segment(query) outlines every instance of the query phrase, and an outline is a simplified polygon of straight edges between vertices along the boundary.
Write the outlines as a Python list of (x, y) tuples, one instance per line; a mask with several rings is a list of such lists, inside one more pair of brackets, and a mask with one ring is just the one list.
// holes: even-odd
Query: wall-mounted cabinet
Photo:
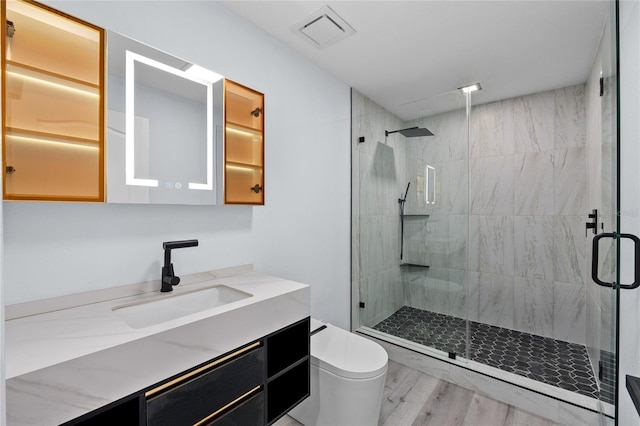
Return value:
[(264, 95), (256, 91), (229, 80), (225, 80), (225, 133), (224, 156), (224, 204), (243, 204), (264, 205)]
[(1, 3), (6, 32), (3, 42), (3, 139), (4, 199), (15, 200), (89, 201), (104, 201), (104, 129), (103, 60), (104, 30), (31, 1), (8, 0)]
[(107, 202), (115, 203), (214, 205), (217, 201), (217, 187), (215, 180), (218, 159), (215, 154), (215, 144), (222, 144), (223, 110), (223, 81), (222, 76), (148, 45), (109, 30), (107, 36), (107, 152)]
[[(105, 30), (29, 0), (8, 0), (1, 3), (7, 31), (3, 43), (3, 167), (4, 171), (3, 194), (5, 200), (104, 201), (106, 185), (107, 201), (119, 203), (198, 204), (264, 204), (264, 95), (203, 68), (111, 31), (105, 42)], [(109, 93), (105, 96), (105, 67), (108, 73)], [(109, 156), (105, 174), (105, 154), (108, 150)], [(105, 66), (105, 43), (109, 48)], [(110, 148), (105, 150), (105, 134)], [(106, 97), (109, 109), (105, 115)]]

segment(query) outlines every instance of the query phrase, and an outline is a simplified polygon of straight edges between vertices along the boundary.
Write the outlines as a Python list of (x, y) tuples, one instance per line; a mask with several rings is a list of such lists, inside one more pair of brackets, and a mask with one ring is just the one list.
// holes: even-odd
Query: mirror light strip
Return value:
[(207, 90), (207, 183), (197, 183), (189, 182), (188, 185), (189, 189), (202, 190), (206, 190), (211, 191), (213, 188), (213, 172), (214, 174), (213, 165), (213, 122), (212, 118), (214, 113), (213, 110), (213, 83), (206, 84)]
[[(125, 128), (126, 132), (125, 142), (126, 164), (126, 185), (150, 186), (157, 187), (159, 182), (154, 179), (135, 179), (135, 132), (135, 103), (134, 99), (135, 81), (135, 62), (139, 62), (163, 71), (205, 86), (207, 91), (207, 183), (188, 183), (189, 189), (204, 190), (213, 190), (214, 161), (213, 156), (213, 85), (214, 81), (201, 78), (188, 72), (175, 68), (133, 52), (126, 50), (126, 106), (125, 110), (126, 120)], [(216, 82), (223, 77), (215, 74)]]
[(126, 55), (125, 96), (125, 177), (127, 185), (151, 187), (158, 187), (158, 180), (152, 179), (135, 179), (135, 99), (134, 95), (135, 87), (135, 61), (139, 58), (143, 57), (127, 50)]

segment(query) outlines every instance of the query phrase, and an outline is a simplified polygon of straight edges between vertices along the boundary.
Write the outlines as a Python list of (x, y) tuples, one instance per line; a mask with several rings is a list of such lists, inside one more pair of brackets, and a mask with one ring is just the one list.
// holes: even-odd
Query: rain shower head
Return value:
[(435, 135), (432, 132), (425, 128), (413, 127), (409, 128), (403, 129), (398, 130), (390, 131), (385, 130), (385, 136), (395, 133), (399, 133), (406, 137), (412, 137), (431, 136)]

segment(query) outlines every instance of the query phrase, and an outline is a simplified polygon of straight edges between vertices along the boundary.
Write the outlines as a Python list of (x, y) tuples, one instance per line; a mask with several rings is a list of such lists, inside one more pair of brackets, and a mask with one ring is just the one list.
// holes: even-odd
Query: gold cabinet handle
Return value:
[(240, 403), (248, 399), (256, 394), (262, 390), (262, 386), (258, 386), (253, 389), (237, 398), (209, 415), (205, 418), (194, 424), (194, 426), (202, 426), (206, 424), (223, 412), (229, 408)]
[(250, 188), (253, 192), (258, 193), (260, 193), (261, 192), (263, 188), (258, 184), (257, 184)]
[(187, 381), (194, 377), (199, 375), (231, 359), (236, 358), (252, 350), (261, 346), (261, 342), (258, 341), (221, 358), (215, 360), (195, 370), (185, 374), (177, 378), (144, 393), (147, 399), (154, 397), (168, 389)]

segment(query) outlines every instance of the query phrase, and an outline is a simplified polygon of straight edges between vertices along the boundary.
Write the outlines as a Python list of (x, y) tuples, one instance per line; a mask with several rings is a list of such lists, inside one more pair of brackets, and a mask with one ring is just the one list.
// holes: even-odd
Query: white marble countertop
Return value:
[(60, 424), (124, 397), (263, 336), (310, 315), (310, 289), (307, 285), (254, 273), (247, 273), (175, 287), (173, 293), (162, 297), (171, 297), (198, 288), (208, 287), (215, 284), (223, 284), (253, 295), (248, 298), (144, 328), (133, 329), (112, 311), (113, 307), (160, 296), (159, 291), (121, 298), (17, 318), (5, 322), (7, 397), (7, 421), (9, 425), (27, 425)]

